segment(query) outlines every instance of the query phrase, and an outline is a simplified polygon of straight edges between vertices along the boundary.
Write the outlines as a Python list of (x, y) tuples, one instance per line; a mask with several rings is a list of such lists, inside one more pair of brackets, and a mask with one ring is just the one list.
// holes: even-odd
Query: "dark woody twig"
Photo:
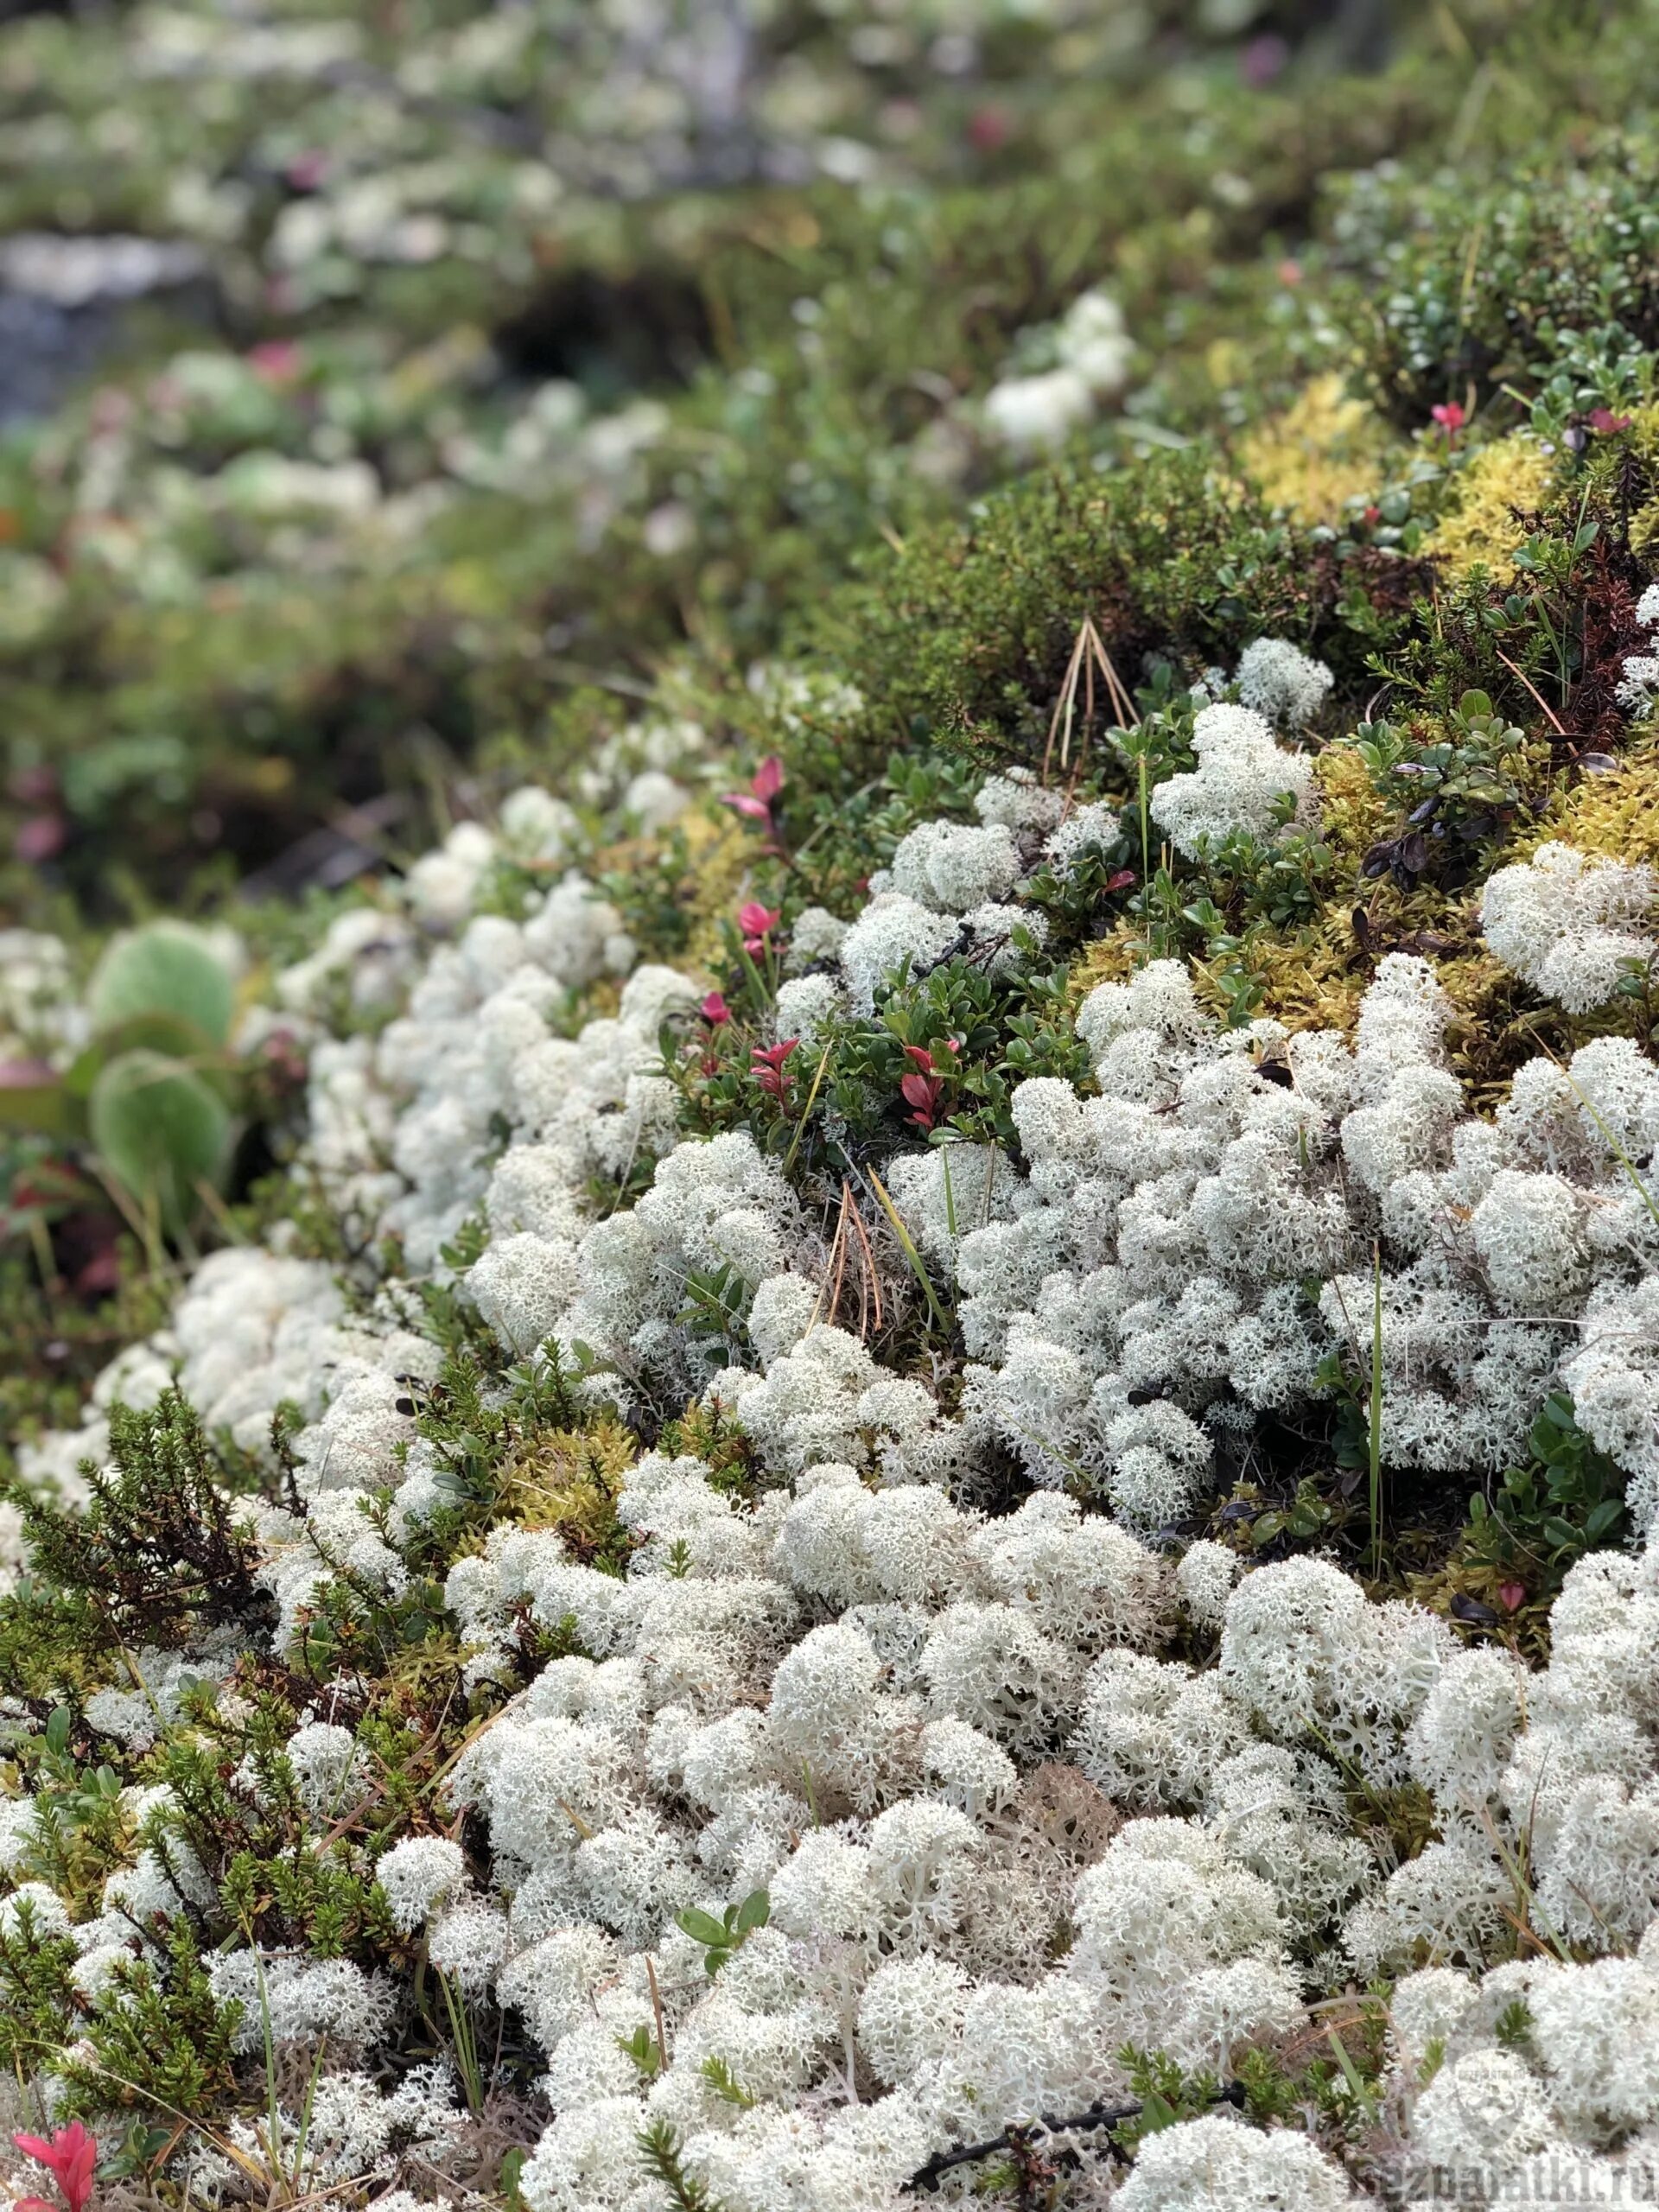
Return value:
[[(945, 2174), (959, 2166), (1011, 2151), (1014, 2133), (1028, 2147), (1040, 2137), (1111, 2129), (1140, 2116), (1143, 2107), (1140, 2101), (1117, 2106), (1092, 2105), (1080, 2114), (1063, 2118), (1047, 2114), (978, 2144), (956, 2146), (936, 2153), (904, 2184), (907, 2189), (931, 2194)], [(1216, 2093), (1211, 2102), (1242, 2107), (1244, 2098), (1243, 2084), (1235, 2082)]]

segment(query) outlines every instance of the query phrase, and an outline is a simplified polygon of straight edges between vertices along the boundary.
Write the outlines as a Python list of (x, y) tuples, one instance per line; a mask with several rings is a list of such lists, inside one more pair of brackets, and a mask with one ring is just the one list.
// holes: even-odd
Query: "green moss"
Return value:
[(1292, 524), (1273, 519), (1263, 505), (1224, 473), (1217, 453), (1201, 448), (1153, 456), (1108, 474), (1065, 467), (1039, 473), (983, 500), (968, 523), (938, 526), (861, 559), (857, 578), (802, 624), (798, 641), (819, 666), (858, 685), (867, 701), (851, 747), (842, 741), (808, 754), (811, 772), (849, 785), (890, 747), (936, 738), (986, 760), (1010, 759), (1041, 765), (1050, 720), (1084, 619), (1091, 618), (1128, 683), (1150, 652), (1198, 670), (1262, 633), (1288, 635), (1329, 649), (1337, 571)]
[(1504, 388), (1517, 385), (1528, 396), (1546, 384), (1566, 346), (1573, 353), (1580, 380), (1596, 387), (1586, 404), (1629, 397), (1616, 363), (1628, 353), (1659, 342), (1655, 151), (1640, 133), (1576, 146), (1567, 157), (1534, 158), (1486, 190), (1471, 190), (1467, 175), (1453, 170), (1433, 180), (1402, 174), (1357, 177), (1346, 188), (1341, 259), (1356, 275), (1343, 311), (1378, 404), (1405, 429), (1427, 426), (1431, 406), (1451, 399), (1516, 410)]

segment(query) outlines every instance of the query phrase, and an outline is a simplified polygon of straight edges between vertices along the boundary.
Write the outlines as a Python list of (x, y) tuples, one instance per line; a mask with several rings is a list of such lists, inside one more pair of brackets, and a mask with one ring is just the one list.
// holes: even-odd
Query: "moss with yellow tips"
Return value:
[(1635, 740), (1620, 755), (1612, 772), (1582, 775), (1559, 791), (1537, 828), (1522, 844), (1516, 857), (1529, 857), (1540, 843), (1551, 841), (1565, 842), (1585, 853), (1603, 855), (1626, 863), (1659, 864), (1659, 733), (1651, 731)]
[(1522, 429), (1488, 445), (1472, 456), (1457, 478), (1450, 507), (1424, 544), (1424, 551), (1437, 559), (1450, 576), (1459, 580), (1482, 568), (1497, 581), (1507, 583), (1515, 574), (1514, 556), (1529, 534), (1524, 517), (1545, 506), (1557, 481), (1559, 463), (1531, 433)]
[(502, 1467), (500, 1477), (502, 1511), (528, 1529), (556, 1531), (585, 1564), (620, 1568), (632, 1540), (617, 1516), (616, 1504), (624, 1476), (639, 1456), (639, 1441), (620, 1420), (605, 1414), (583, 1429), (551, 1431), (534, 1436)]
[(1288, 408), (1250, 431), (1242, 442), (1238, 454), (1243, 469), (1269, 505), (1306, 524), (1337, 524), (1348, 503), (1364, 498), (1388, 480), (1391, 462), (1406, 450), (1404, 444), (1366, 404), (1348, 392), (1344, 378), (1334, 371), (1311, 380)]

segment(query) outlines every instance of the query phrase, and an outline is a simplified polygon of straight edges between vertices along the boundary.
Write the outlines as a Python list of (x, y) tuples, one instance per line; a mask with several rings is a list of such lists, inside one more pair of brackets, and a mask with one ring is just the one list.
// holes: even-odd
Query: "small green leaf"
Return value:
[(102, 1069), (92, 1088), (88, 1116), (92, 1141), (111, 1172), (137, 1198), (155, 1198), (165, 1219), (174, 1224), (185, 1218), (194, 1205), (197, 1183), (216, 1179), (229, 1148), (231, 1124), (226, 1104), (200, 1077), (181, 1064), (145, 1047), (122, 1054)]
[(617, 2037), (617, 2046), (630, 2058), (641, 2075), (647, 2080), (653, 2080), (662, 2070), (662, 2053), (654, 2036), (648, 2027), (641, 2024), (627, 2037)]
[(94, 972), (89, 988), (89, 1007), (95, 1027), (102, 1030), (140, 1014), (170, 1014), (192, 1024), (217, 1046), (224, 1045), (235, 1005), (232, 978), (201, 932), (181, 922), (159, 920), (112, 939)]
[(143, 1046), (184, 1064), (229, 1097), (229, 1086), (220, 1046), (199, 1026), (169, 1012), (143, 1013), (104, 1028), (77, 1057), (63, 1076), (64, 1087), (73, 1098), (82, 1101), (88, 1098), (103, 1068), (118, 1054)]
[(499, 2171), (499, 2188), (511, 2212), (517, 2212), (522, 2202), (519, 2183), (522, 2171), (530, 2154), (524, 2145), (514, 2145), (503, 2154)]
[(696, 1908), (686, 1908), (677, 1916), (677, 1925), (693, 1941), (707, 1946), (724, 1946), (728, 1940), (728, 1929), (710, 1915)]
[(746, 1934), (755, 1929), (768, 1924), (770, 1911), (769, 1893), (764, 1889), (757, 1889), (747, 1896), (738, 1908), (734, 1925), (738, 1934)]

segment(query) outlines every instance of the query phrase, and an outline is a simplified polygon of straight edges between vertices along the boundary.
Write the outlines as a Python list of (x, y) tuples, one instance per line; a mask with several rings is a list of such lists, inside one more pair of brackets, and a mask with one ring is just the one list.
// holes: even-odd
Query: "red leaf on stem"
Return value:
[(915, 1109), (907, 1118), (922, 1129), (932, 1130), (944, 1086), (940, 1078), (920, 1073), (910, 1073), (901, 1078), (900, 1091), (905, 1101)]
[(785, 772), (781, 759), (774, 753), (761, 763), (751, 782), (751, 792), (768, 808), (780, 792), (785, 781)]
[(57, 2131), (48, 2139), (20, 2132), (12, 2138), (17, 2148), (50, 2170), (71, 2211), (82, 2212), (91, 2196), (97, 2154), (96, 2142), (79, 2120)]
[(785, 1064), (798, 1047), (798, 1039), (788, 1039), (770, 1048), (751, 1047), (751, 1071), (762, 1091), (780, 1100), (785, 1096), (788, 1082)]

